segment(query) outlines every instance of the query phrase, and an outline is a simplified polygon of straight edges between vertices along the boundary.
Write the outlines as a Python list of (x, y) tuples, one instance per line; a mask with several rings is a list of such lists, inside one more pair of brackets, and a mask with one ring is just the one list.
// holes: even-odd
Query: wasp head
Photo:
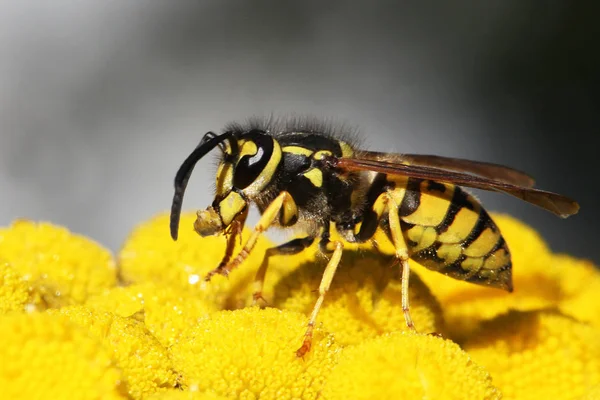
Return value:
[(183, 197), (190, 175), (196, 163), (211, 150), (219, 146), (223, 154), (217, 171), (216, 182), (216, 194), (212, 205), (204, 210), (198, 211), (194, 229), (202, 236), (215, 235), (226, 231), (233, 221), (247, 211), (249, 203), (261, 193), (271, 180), (281, 160), (281, 150), (277, 141), (265, 131), (253, 129), (248, 131), (227, 131), (220, 136), (208, 131), (198, 146), (183, 163), (178, 172), (175, 179), (175, 193), (173, 199), (171, 214), (171, 235), (175, 241), (178, 235), (178, 229)]

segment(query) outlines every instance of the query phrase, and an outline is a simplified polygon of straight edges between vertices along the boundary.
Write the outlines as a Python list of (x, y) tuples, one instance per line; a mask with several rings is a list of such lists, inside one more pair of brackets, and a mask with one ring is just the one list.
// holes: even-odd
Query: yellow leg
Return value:
[(312, 342), (312, 336), (317, 316), (325, 298), (325, 296), (329, 289), (337, 268), (339, 265), (343, 251), (343, 244), (340, 242), (334, 242), (335, 249), (325, 269), (319, 288), (319, 297), (310, 316), (307, 330), (304, 336), (304, 340), (302, 345), (296, 352), (297, 357), (302, 357), (310, 350)]
[(254, 228), (254, 230), (242, 249), (234, 259), (224, 265), (221, 265), (207, 274), (204, 280), (208, 281), (216, 274), (228, 276), (230, 272), (241, 264), (248, 256), (256, 244), (257, 240), (264, 231), (268, 229), (280, 212), (286, 201), (293, 201), (288, 192), (281, 192), (277, 197), (267, 208), (263, 213), (259, 221)]
[(241, 236), (245, 223), (248, 213), (248, 208), (233, 220), (227, 229), (226, 233), (227, 241), (226, 249), (225, 254), (217, 269), (222, 268), (228, 263), (232, 256), (238, 236), (241, 242)]
[(402, 307), (407, 327), (411, 330), (416, 330), (410, 314), (409, 299), (409, 283), (410, 271), (408, 251), (401, 228), (398, 212), (398, 205), (394, 199), (394, 192), (388, 192), (387, 195), (389, 225), (393, 243), (395, 250), (395, 255), (399, 261), (402, 267), (402, 283), (401, 287), (402, 299)]
[(260, 299), (263, 301), (266, 306), (267, 302), (263, 296), (263, 292), (264, 284), (266, 276), (266, 272), (268, 268), (268, 257), (265, 257), (262, 262), (260, 267), (256, 274), (253, 285), (253, 300), (252, 304), (256, 305)]

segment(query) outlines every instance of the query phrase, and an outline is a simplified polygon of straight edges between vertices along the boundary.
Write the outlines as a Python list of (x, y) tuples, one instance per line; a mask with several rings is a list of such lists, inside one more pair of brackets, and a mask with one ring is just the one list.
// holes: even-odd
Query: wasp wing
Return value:
[(535, 182), (532, 177), (521, 171), (512, 168), (497, 164), (464, 159), (422, 154), (389, 154), (378, 152), (368, 152), (360, 152), (360, 158), (378, 161), (392, 161), (407, 165), (431, 167), (441, 169), (474, 174), (497, 181), (501, 181), (511, 184), (526, 187), (533, 187)]
[(566, 196), (529, 187), (508, 183), (502, 180), (485, 177), (444, 169), (420, 165), (410, 165), (399, 163), (368, 159), (356, 158), (335, 158), (331, 161), (335, 167), (351, 171), (370, 171), (393, 175), (404, 176), (449, 183), (472, 188), (502, 192), (512, 195), (520, 199), (545, 209), (563, 218), (577, 213), (579, 209), (578, 203)]

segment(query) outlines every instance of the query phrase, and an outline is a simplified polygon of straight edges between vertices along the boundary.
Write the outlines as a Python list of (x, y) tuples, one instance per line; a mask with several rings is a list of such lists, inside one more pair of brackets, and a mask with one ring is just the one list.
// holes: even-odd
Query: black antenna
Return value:
[(170, 231), (172, 239), (177, 241), (180, 217), (184, 195), (188, 181), (197, 162), (209, 152), (224, 141), (229, 139), (233, 149), (232, 131), (228, 131), (218, 136), (211, 132), (209, 132), (205, 135), (200, 143), (181, 165), (176, 175), (174, 182), (174, 186), (175, 190), (171, 207), (170, 222)]

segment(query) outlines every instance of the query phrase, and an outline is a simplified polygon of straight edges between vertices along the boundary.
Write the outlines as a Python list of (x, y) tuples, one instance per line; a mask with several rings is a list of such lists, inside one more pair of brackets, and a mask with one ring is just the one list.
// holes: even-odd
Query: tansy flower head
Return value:
[(0, 315), (13, 311), (23, 311), (27, 309), (29, 304), (35, 303), (26, 280), (13, 269), (8, 263), (0, 261)]
[(172, 390), (165, 391), (154, 394), (147, 397), (147, 400), (226, 400), (229, 398), (222, 396), (218, 395), (211, 392), (204, 392), (172, 389)]
[(171, 348), (172, 357), (181, 374), (184, 387), (202, 392), (209, 390), (229, 398), (244, 399), (286, 399), (290, 398), (303, 399), (315, 399), (336, 360), (340, 348), (332, 342), (332, 338), (317, 328), (314, 333), (313, 347), (304, 359), (297, 358), (294, 351), (300, 347), (306, 327), (306, 317), (301, 314), (269, 308), (260, 310), (257, 306), (240, 310), (217, 312), (194, 328), (187, 337), (182, 339)]
[(201, 320), (207, 317), (209, 313), (216, 310), (214, 303), (185, 291), (169, 286), (160, 285), (153, 282), (137, 284), (125, 287), (116, 287), (103, 294), (89, 299), (85, 305), (90, 308), (114, 313), (123, 317), (129, 317), (134, 316), (143, 321), (148, 331), (158, 339), (164, 347), (169, 347), (177, 341), (182, 333), (199, 324)]
[(589, 261), (578, 259), (565, 255), (555, 255), (552, 260), (553, 268), (557, 268), (561, 276), (561, 300), (559, 304), (559, 308), (564, 314), (569, 315), (582, 322), (588, 322), (600, 330), (600, 272), (596, 266)]
[(126, 388), (120, 369), (116, 367), (108, 351), (98, 339), (88, 336), (87, 329), (78, 327), (63, 316), (42, 313), (16, 314), (0, 317), (0, 360), (0, 390), (2, 398), (15, 400), (44, 398), (51, 399), (112, 399), (127, 398)]
[(169, 388), (173, 388), (176, 384), (176, 375), (166, 349), (152, 336), (148, 333), (142, 323), (132, 318), (125, 318), (106, 312), (93, 311), (82, 306), (74, 306), (48, 312), (54, 315), (65, 316), (73, 323), (86, 330), (90, 336), (97, 338), (111, 354), (117, 365), (122, 370), (124, 379), (127, 383), (129, 394), (135, 399), (140, 399), (149, 394)]
[(7, 228), (0, 228), (0, 263), (8, 263), (12, 269), (12, 274), (18, 274), (29, 286), (31, 300), (38, 309), (83, 303), (88, 297), (116, 284), (116, 274), (113, 258), (109, 252), (94, 242), (84, 237), (70, 233), (67, 229), (47, 223), (36, 223), (20, 219)]
[(343, 399), (441, 399), (501, 399), (500, 393), (493, 385), (489, 374), (482, 368), (473, 362), (469, 356), (454, 343), (431, 335), (417, 334), (410, 332), (396, 332), (365, 341), (361, 344), (344, 349), (338, 364), (328, 377), (321, 397), (328, 400)]
[(483, 324), (480, 330), (465, 342), (464, 348), (476, 361), (488, 369), (494, 378), (494, 382), (502, 391), (505, 399), (578, 399), (600, 383), (600, 335), (597, 329), (555, 312), (543, 311), (534, 312), (513, 312)]
[[(327, 331), (333, 333), (337, 342), (344, 345), (358, 343), (369, 337), (373, 337), (388, 332), (408, 329), (402, 312), (400, 268), (391, 257), (383, 256), (371, 248), (345, 250), (329, 291), (318, 317), (317, 323), (323, 323)], [(280, 274), (281, 278), (272, 284), (274, 293), (272, 305), (279, 308), (310, 314), (318, 296), (318, 288), (325, 268), (326, 260), (316, 260), (308, 252), (308, 261), (299, 264), (288, 274)], [(423, 332), (440, 332), (442, 328), (441, 312), (439, 305), (428, 289), (414, 273), (411, 277), (409, 290), (411, 315), (416, 326)], [(273, 257), (273, 271), (278, 269), (277, 262), (284, 264), (287, 260), (282, 257)]]
[[(245, 262), (227, 278), (216, 274), (209, 283), (204, 281), (205, 275), (217, 266), (225, 253), (226, 239), (224, 235), (201, 237), (192, 229), (196, 217), (196, 213), (186, 212), (181, 215), (181, 228), (178, 240), (174, 242), (169, 235), (169, 214), (163, 213), (142, 224), (136, 228), (126, 242), (119, 254), (119, 265), (121, 278), (127, 283), (154, 282), (179, 288), (211, 301), (220, 308), (237, 308), (243, 306), (252, 295), (251, 283), (265, 253), (266, 248), (273, 246), (266, 237), (261, 238), (254, 250)], [(245, 229), (242, 235), (242, 243), (248, 237), (249, 229)], [(234, 252), (240, 251), (241, 247), (238, 243)]]
[(580, 399), (583, 400), (600, 400), (600, 385), (596, 385), (584, 396)]

